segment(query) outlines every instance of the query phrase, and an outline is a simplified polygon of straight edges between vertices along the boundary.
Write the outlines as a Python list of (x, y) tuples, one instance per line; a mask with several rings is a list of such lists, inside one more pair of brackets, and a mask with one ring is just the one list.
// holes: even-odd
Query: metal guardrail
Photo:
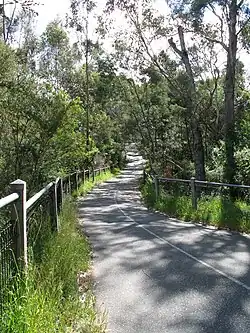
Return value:
[(246, 189), (250, 189), (250, 186), (246, 185), (236, 184), (220, 183), (214, 182), (203, 181), (195, 180), (195, 182), (197, 185), (206, 186), (213, 186), (224, 187), (239, 188)]
[[(250, 189), (250, 186), (246, 185), (236, 184), (223, 183), (215, 182), (202, 181), (198, 180), (195, 179), (195, 183), (196, 185), (205, 186), (211, 186), (226, 187), (239, 188), (246, 189)], [(192, 179), (189, 180), (185, 179), (166, 178), (158, 177), (159, 181), (166, 182), (176, 182), (189, 183), (189, 185), (192, 181)]]
[(176, 182), (187, 183), (191, 183), (191, 180), (179, 179), (168, 178), (164, 178), (158, 177), (159, 181), (166, 182)]
[(153, 181), (156, 198), (157, 199), (160, 194), (160, 184), (162, 183), (166, 184), (168, 183), (187, 184), (189, 187), (189, 189), (192, 201), (192, 205), (194, 209), (197, 209), (198, 199), (200, 196), (200, 192), (199, 188), (222, 188), (220, 189), (227, 188), (234, 188), (244, 190), (250, 190), (250, 186), (249, 185), (237, 184), (221, 183), (217, 182), (212, 182), (196, 180), (194, 176), (190, 179), (186, 179), (170, 178), (160, 177), (150, 172), (149, 173), (144, 170), (143, 175), (144, 183), (149, 177)]

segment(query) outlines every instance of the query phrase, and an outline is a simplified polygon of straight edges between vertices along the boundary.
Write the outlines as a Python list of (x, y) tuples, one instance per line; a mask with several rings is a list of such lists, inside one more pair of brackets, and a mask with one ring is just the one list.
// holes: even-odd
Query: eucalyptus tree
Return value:
[(89, 37), (90, 35), (89, 29), (90, 27), (89, 18), (90, 20), (90, 15), (96, 6), (95, 2), (91, 0), (71, 0), (71, 8), (72, 16), (68, 18), (70, 27), (74, 28), (77, 33), (78, 41), (78, 49), (84, 54), (85, 60), (86, 87), (86, 98), (85, 105), (87, 121), (86, 124), (86, 142), (87, 150), (90, 150), (90, 126), (89, 122), (91, 105), (90, 102), (90, 95), (89, 72), (89, 62), (91, 42)]
[(17, 29), (19, 24), (20, 18), (21, 13), (28, 13), (34, 15), (39, 15), (36, 11), (36, 6), (39, 5), (35, 0), (2, 0), (2, 2), (0, 5), (1, 28), (0, 28), (2, 39), (5, 43), (9, 43), (13, 34)]
[[(219, 45), (226, 54), (226, 72), (224, 84), (224, 130), (225, 152), (226, 159), (225, 163), (224, 178), (227, 182), (234, 183), (236, 174), (235, 151), (235, 101), (236, 73), (237, 57), (240, 43), (248, 47), (248, 33), (250, 25), (250, 10), (248, 6), (248, 1), (241, 0), (209, 1), (202, 1), (198, 0), (190, 1), (183, 0), (181, 1), (169, 1), (175, 14), (187, 21), (190, 25), (195, 33), (214, 44)], [(206, 22), (206, 12), (210, 12), (217, 24)]]
[[(188, 126), (191, 157), (194, 163), (195, 174), (198, 179), (205, 179), (205, 168), (203, 127), (201, 123), (201, 112), (200, 107), (203, 98), (200, 95), (197, 88), (197, 82), (210, 74), (213, 78), (214, 87), (209, 92), (212, 100), (217, 87), (217, 83), (219, 75), (216, 71), (217, 69), (215, 61), (217, 56), (212, 43), (202, 43), (196, 38), (191, 45), (186, 45), (185, 38), (185, 30), (182, 26), (177, 27), (172, 17), (169, 13), (160, 12), (155, 9), (153, 5), (155, 1), (149, 0), (136, 1), (132, 0), (124, 1), (117, 0), (115, 1), (107, 1), (105, 11), (107, 16), (100, 18), (100, 31), (112, 31), (112, 18), (109, 26), (107, 23), (108, 18), (119, 10), (127, 27), (125, 31), (123, 26), (120, 31), (114, 35), (114, 39), (115, 57), (126, 74), (132, 76), (137, 76), (139, 69), (148, 68), (152, 63), (155, 68), (166, 81), (169, 87), (176, 92), (176, 95), (185, 96), (185, 105), (180, 105), (186, 108), (186, 113), (184, 117), (184, 121)], [(177, 72), (182, 71), (182, 67), (186, 71), (185, 78), (189, 84), (185, 85), (185, 91), (179, 82)], [(208, 63), (205, 54), (210, 52), (214, 59)], [(175, 42), (176, 30), (180, 40)], [(176, 56), (178, 58), (174, 69), (172, 60), (176, 60)], [(208, 102), (206, 107), (210, 107)]]
[[(2, 191), (13, 179), (20, 178), (28, 182), (30, 188), (40, 187), (48, 178), (53, 173), (54, 177), (60, 170), (68, 170), (69, 165), (59, 163), (60, 160), (56, 154), (60, 149), (52, 150), (52, 140), (57, 134), (58, 130), (64, 123), (64, 130), (70, 128), (69, 124), (74, 115), (73, 108), (75, 102), (68, 98), (61, 92), (57, 92), (47, 83), (43, 83), (34, 76), (29, 73), (25, 67), (21, 65), (15, 51), (8, 46), (1, 42), (0, 45), (0, 59), (4, 66), (1, 66), (0, 77), (0, 127), (1, 131), (0, 146), (1, 153), (0, 166), (1, 183), (0, 187)], [(70, 140), (68, 140), (69, 152), (73, 152), (77, 151), (70, 144)], [(74, 124), (71, 132), (75, 130)]]
[(196, 178), (203, 180), (205, 179), (205, 171), (204, 148), (202, 131), (199, 119), (199, 114), (197, 111), (197, 90), (194, 73), (192, 68), (190, 59), (190, 55), (187, 49), (184, 36), (184, 30), (182, 26), (178, 26), (178, 32), (180, 44), (180, 50), (176, 45), (172, 37), (169, 39), (169, 43), (172, 48), (176, 54), (180, 57), (185, 67), (186, 72), (188, 81), (188, 95), (189, 97), (186, 101), (187, 105), (186, 105), (189, 115), (191, 118), (191, 126), (193, 137), (193, 155), (195, 167), (196, 174)]
[[(130, 90), (130, 97), (129, 110), (131, 117), (135, 119), (137, 134), (141, 143), (141, 149), (144, 155), (148, 160), (151, 167), (158, 173), (164, 172), (167, 168), (171, 168), (173, 174), (185, 175), (183, 165), (187, 164), (188, 149), (189, 149), (186, 138), (185, 128), (182, 119), (183, 108), (170, 98), (170, 90), (166, 81), (161, 77), (157, 77), (157, 72), (152, 66), (148, 72), (149, 80), (144, 80), (139, 84), (130, 79), (128, 83)], [(129, 100), (129, 94), (125, 97)]]
[(45, 80), (53, 85), (57, 89), (66, 88), (72, 72), (77, 61), (75, 55), (73, 48), (71, 47), (69, 38), (68, 34), (59, 21), (51, 21), (47, 26), (45, 31), (42, 35), (39, 42), (38, 57), (38, 75)]

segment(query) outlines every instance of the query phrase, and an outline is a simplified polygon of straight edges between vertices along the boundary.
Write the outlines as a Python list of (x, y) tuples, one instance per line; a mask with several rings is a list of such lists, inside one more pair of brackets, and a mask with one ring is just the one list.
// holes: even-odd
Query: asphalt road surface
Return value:
[(162, 214), (148, 211), (141, 202), (137, 186), (142, 170), (142, 159), (134, 153), (130, 153), (130, 163), (120, 176), (109, 181), (95, 189), (84, 199), (79, 199), (79, 209), (80, 221), (93, 246), (94, 256), (94, 277), (96, 281), (96, 293), (98, 305), (101, 311), (105, 309), (108, 314), (108, 328), (110, 333), (250, 333), (250, 238), (188, 223), (184, 223), (168, 218)]

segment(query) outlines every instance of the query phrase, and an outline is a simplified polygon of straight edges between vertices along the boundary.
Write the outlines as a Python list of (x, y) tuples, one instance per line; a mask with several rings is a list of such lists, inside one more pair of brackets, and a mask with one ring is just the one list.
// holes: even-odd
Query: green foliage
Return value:
[(2, 88), (10, 82), (12, 81), (12, 77), (13, 73), (17, 70), (17, 65), (15, 55), (12, 49), (4, 44), (4, 43), (0, 41), (0, 57), (2, 65), (0, 69), (0, 78), (1, 88)]
[(190, 196), (180, 195), (181, 196), (171, 195), (162, 190), (160, 191), (160, 195), (156, 202), (153, 183), (147, 182), (146, 184), (141, 186), (141, 191), (144, 201), (148, 206), (165, 213), (172, 217), (176, 217), (185, 221), (190, 221), (199, 222), (215, 226), (219, 228), (225, 228), (231, 230), (235, 230), (248, 233), (250, 232), (250, 207), (246, 202), (239, 200), (233, 202), (222, 197), (203, 197), (198, 200), (198, 209), (194, 210), (192, 207), (192, 202)]
[(79, 272), (85, 272), (90, 269), (91, 261), (91, 251), (86, 237), (82, 235), (77, 225), (78, 224), (75, 203), (68, 197), (64, 203), (62, 213), (60, 216), (60, 232), (52, 239), (47, 243), (45, 252), (42, 263), (36, 266), (31, 264), (26, 274), (18, 277), (10, 292), (10, 302), (6, 304), (6, 308), (4, 314), (1, 319), (0, 328), (1, 332), (6, 333), (33, 333), (72, 332), (99, 333), (104, 332), (105, 328), (104, 320), (97, 315), (94, 306), (94, 298), (89, 289), (86, 293), (84, 303), (80, 302), (77, 281), (76, 277)]
[(78, 101), (74, 101), (62, 91), (56, 92), (49, 86), (44, 84), (38, 84), (34, 79), (22, 77), (18, 82), (14, 82), (14, 87), (5, 91), (5, 99), (0, 100), (0, 112), (4, 115), (1, 118), (0, 125), (2, 129), (2, 135), (0, 141), (0, 145), (2, 153), (2, 167), (1, 171), (7, 185), (12, 179), (21, 178), (28, 182), (29, 188), (33, 189), (48, 181), (49, 177), (55, 177), (61, 171), (67, 172), (76, 169), (83, 165), (85, 149), (85, 137), (79, 128), (79, 122), (82, 117), (83, 112)]
[(114, 176), (118, 175), (120, 171), (119, 169), (115, 169), (111, 171), (101, 172), (101, 174), (96, 176), (94, 182), (92, 179), (88, 180), (81, 184), (78, 190), (73, 195), (77, 197), (79, 196), (83, 196), (85, 195), (93, 189), (95, 185), (97, 185), (109, 179)]
[[(117, 120), (108, 114), (111, 90), (110, 88), (101, 95), (99, 87), (104, 85), (108, 86), (113, 77), (108, 78), (101, 67), (100, 74), (92, 69), (90, 75), (91, 90), (90, 131), (90, 146), (86, 146), (86, 138), (87, 118), (85, 109), (86, 93), (86, 78), (83, 66), (79, 68), (74, 48), (70, 47), (68, 34), (58, 22), (52, 22), (41, 37), (33, 46), (32, 53), (28, 53), (26, 44), (17, 51), (0, 42), (0, 59), (2, 64), (0, 72), (0, 128), (1, 132), (0, 145), (1, 152), (0, 165), (1, 186), (0, 190), (1, 196), (5, 193), (10, 182), (18, 178), (25, 180), (30, 191), (36, 191), (51, 179), (81, 169), (89, 167), (96, 162), (97, 156), (99, 164), (108, 163), (119, 167), (123, 166), (120, 162), (124, 146), (122, 142), (120, 125)], [(24, 53), (29, 57), (36, 57), (36, 69), (31, 70), (23, 58)]]

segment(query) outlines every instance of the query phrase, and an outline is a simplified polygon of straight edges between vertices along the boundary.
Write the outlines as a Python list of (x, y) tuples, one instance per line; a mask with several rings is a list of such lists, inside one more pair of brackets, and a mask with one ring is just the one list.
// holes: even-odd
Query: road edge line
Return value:
[(164, 238), (163, 238), (159, 236), (142, 225), (134, 220), (133, 218), (123, 211), (123, 210), (119, 205), (117, 198), (118, 190), (115, 192), (114, 199), (118, 209), (120, 210), (122, 214), (132, 222), (133, 222), (141, 228), (158, 239), (167, 244), (171, 247), (185, 255), (193, 260), (210, 269), (214, 271), (218, 274), (224, 277), (247, 290), (250, 291), (250, 286), (249, 286), (237, 279), (231, 276), (216, 268), (202, 260), (201, 260), (189, 253), (175, 245), (170, 242)]

